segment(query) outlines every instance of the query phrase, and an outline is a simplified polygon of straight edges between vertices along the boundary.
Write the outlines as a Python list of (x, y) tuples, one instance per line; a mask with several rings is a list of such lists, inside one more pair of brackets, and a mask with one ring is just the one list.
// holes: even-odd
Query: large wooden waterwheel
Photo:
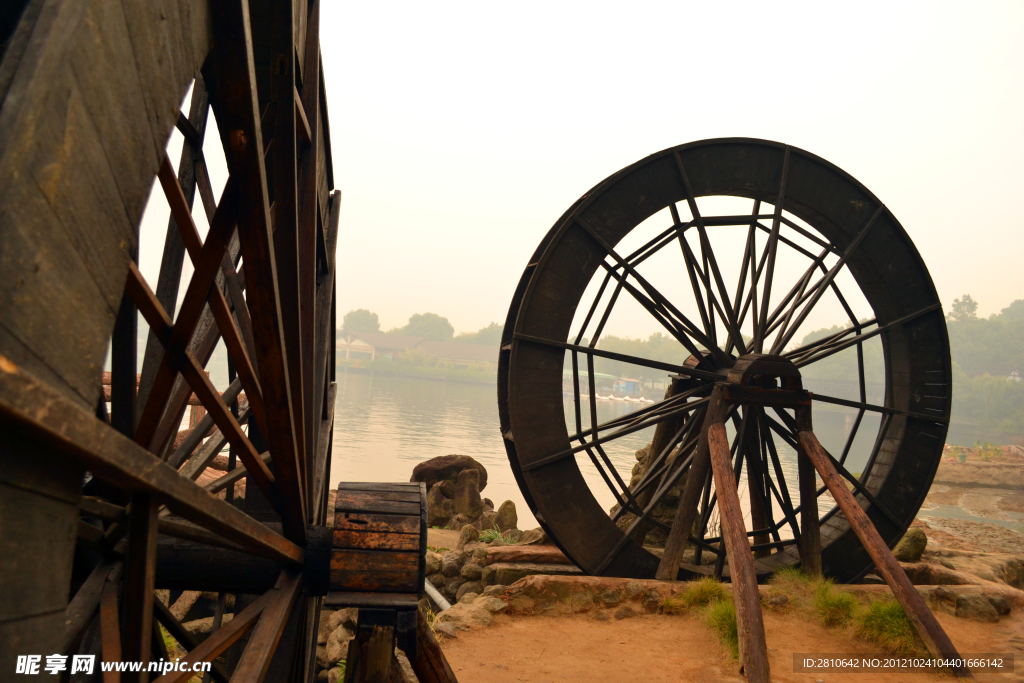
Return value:
[[(901, 225), (881, 201), (848, 174), (812, 154), (783, 144), (753, 139), (720, 139), (691, 143), (659, 152), (608, 177), (579, 199), (550, 230), (530, 260), (514, 296), (502, 338), (498, 395), (505, 448), (523, 494), (539, 522), (570, 558), (588, 573), (621, 576), (675, 578), (677, 565), (668, 566), (642, 545), (670, 491), (686, 483), (672, 522), (658, 521), (669, 538), (664, 554), (679, 558), (680, 544), (696, 550), (681, 564), (680, 575), (729, 571), (721, 536), (711, 528), (720, 496), (706, 464), (695, 477), (690, 466), (706, 437), (713, 388), (722, 388), (729, 410), (716, 418), (728, 426), (733, 464), (758, 575), (801, 562), (801, 538), (819, 538), (804, 526), (820, 527), (822, 571), (843, 582), (863, 575), (874, 563), (829, 496), (817, 515), (819, 496), (828, 495), (810, 467), (796, 467), (800, 449), (796, 394), (776, 400), (768, 390), (811, 391), (809, 407), (847, 409), (847, 434), (832, 447), (831, 459), (890, 548), (906, 530), (922, 503), (940, 460), (949, 417), (951, 386), (948, 338), (938, 296), (923, 261)], [(600, 403), (615, 387), (601, 390), (601, 362), (620, 362), (664, 387), (654, 402), (602, 420)], [(603, 346), (605, 326), (625, 302), (655, 321), (671, 342), (646, 355)], [(629, 466), (613, 456), (620, 440), (653, 426), (652, 451), (631, 486)], [(830, 306), (840, 325), (821, 337), (799, 344), (824, 306)], [(830, 383), (817, 371), (843, 352), (850, 357), (849, 376)], [(854, 472), (848, 459), (858, 434), (866, 448)], [(878, 379), (866, 378), (865, 355), (873, 343)], [(596, 497), (585, 476), (591, 480), (611, 490)], [(847, 397), (830, 393), (836, 386), (849, 389)], [(612, 515), (599, 498), (617, 503)]]
[[(319, 1), (35, 0), (5, 4), (0, 98), (0, 670), (11, 677), (22, 655), (91, 653), (105, 660), (146, 661), (167, 656), (158, 623), (188, 649), (187, 662), (221, 660), (212, 670), (214, 680), (311, 681), (320, 598), (327, 592), (331, 535), (325, 524), (334, 396), (335, 260), (340, 194), (334, 188), (320, 49)], [(154, 594), (155, 587), (234, 593), (233, 619), (222, 618), (225, 600), (218, 602), (214, 634), (198, 645)], [(137, 267), (140, 220), (150, 191), (164, 193), (171, 209), (158, 278), (148, 283)], [(230, 174), (222, 193), (215, 197), (204, 154), (220, 146)], [(230, 375), (218, 390), (205, 369), (219, 341), (228, 351)], [(195, 482), (227, 444), (231, 447), (224, 476), (203, 486)], [(175, 127), (185, 139), (180, 160), (170, 160), (164, 149)], [(207, 412), (189, 431), (179, 428), (190, 401)], [(136, 351), (140, 313), (150, 331), (140, 358)], [(203, 240), (192, 215), (202, 212), (210, 227)], [(128, 673), (121, 680), (155, 680), (160, 674)], [(159, 680), (189, 680), (193, 673), (171, 672)], [(105, 396), (104, 358), (112, 358)], [(186, 258), (194, 272), (182, 278)]]

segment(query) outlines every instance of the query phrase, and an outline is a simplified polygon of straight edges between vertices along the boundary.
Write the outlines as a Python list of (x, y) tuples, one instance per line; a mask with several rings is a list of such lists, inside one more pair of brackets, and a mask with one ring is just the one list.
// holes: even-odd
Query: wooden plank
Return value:
[(393, 552), (370, 550), (333, 549), (331, 553), (331, 561), (330, 565), (332, 570), (350, 570), (412, 572), (418, 572), (419, 561), (418, 552)]
[[(877, 571), (886, 582), (912, 622), (930, 652), (943, 658), (961, 658), (955, 647), (907, 576), (850, 490), (833, 465), (831, 460), (811, 430), (799, 430), (798, 435), (800, 444), (865, 549), (874, 561)], [(954, 675), (960, 677), (972, 677), (967, 667), (956, 667), (951, 669)]]
[(360, 626), (356, 635), (349, 643), (348, 653), (345, 669), (345, 683), (388, 683), (390, 676), (390, 670), (395, 648), (394, 627), (375, 625), (373, 626)]
[(377, 489), (373, 491), (343, 490), (339, 489), (337, 499), (336, 510), (351, 509), (358, 510), (360, 506), (368, 503), (389, 502), (405, 502), (419, 504), (421, 500), (417, 484), (416, 490), (408, 491), (390, 491)]
[(728, 408), (720, 388), (716, 387), (712, 392), (703, 423), (701, 432), (687, 476), (687, 480), (676, 511), (672, 527), (666, 540), (664, 553), (656, 573), (656, 578), (660, 580), (676, 580), (692, 527), (698, 511), (698, 505), (711, 465), (707, 439), (708, 429), (710, 425), (723, 420)]
[(330, 587), (332, 591), (345, 591), (390, 592), (407, 593), (415, 588), (419, 582), (417, 572), (384, 571), (337, 570), (331, 569), (330, 574)]
[(417, 610), (417, 656), (409, 660), (420, 683), (457, 683), (457, 679), (441, 649), (436, 637), (426, 622), (426, 617), (421, 610)]
[[(113, 581), (104, 581), (100, 601), (100, 623), (102, 648), (101, 653), (103, 662), (115, 662), (122, 661), (121, 634), (118, 612), (118, 606), (117, 583)], [(107, 671), (103, 673), (103, 683), (120, 683), (120, 674), (115, 671)]]
[(232, 680), (259, 683), (263, 681), (302, 586), (302, 573), (282, 571), (281, 576), (248, 642), (240, 660), (233, 673)]
[[(252, 628), (262, 612), (275, 594), (273, 590), (258, 598), (217, 631), (212, 634), (198, 646), (181, 658), (181, 664), (190, 664), (202, 661), (211, 661), (221, 654)], [(151, 683), (183, 683), (190, 680), (194, 675), (190, 666), (181, 666), (184, 670), (168, 673), (156, 679)]]
[(398, 482), (350, 481), (343, 481), (338, 484), (338, 492), (366, 492), (388, 492), (398, 494), (415, 494), (419, 495), (420, 490), (420, 486), (419, 482), (404, 483)]
[[(287, 538), (301, 542), (305, 533), (305, 486), (300, 482), (302, 438), (296, 431), (294, 403), (299, 397), (293, 397), (283, 326), (284, 322), (275, 254), (276, 242), (270, 209), (266, 171), (263, 161), (263, 145), (248, 6), (244, 1), (215, 3), (211, 8), (214, 30), (218, 38), (215, 49), (218, 72), (218, 92), (213, 101), (231, 178), (237, 179), (241, 197), (237, 219), (247, 279), (256, 278), (263, 286), (249, 289), (248, 302), (255, 337), (260, 340), (257, 357), (268, 422), (266, 440), (275, 460), (275, 473), (286, 509), (282, 517)], [(278, 113), (278, 119), (294, 108), (287, 107)], [(288, 213), (278, 206), (277, 215)], [(288, 201), (278, 194), (275, 201)]]
[(96, 418), (90, 410), (84, 409), (0, 355), (0, 413), (10, 424), (85, 464), (94, 475), (124, 488), (155, 493), (176, 513), (256, 553), (290, 564), (302, 564), (301, 549), (227, 503), (216, 499), (196, 484), (181, 477), (178, 472)]
[[(124, 586), (124, 622), (123, 655), (127, 661), (141, 661), (147, 666), (152, 654), (152, 634), (156, 545), (158, 533), (158, 502), (150, 492), (136, 492), (132, 496)], [(127, 680), (144, 680), (144, 677), (129, 672)]]
[(396, 609), (415, 609), (418, 605), (419, 595), (415, 593), (383, 593), (335, 591), (330, 591), (324, 599), (324, 606), (333, 609), (348, 607), (376, 607)]
[(738, 629), (740, 669), (752, 683), (770, 683), (770, 676), (760, 599), (753, 559), (747, 539), (730, 453), (729, 443), (724, 424), (718, 422), (709, 426), (707, 438), (721, 521), (722, 533), (728, 555)]
[(318, 524), (324, 524), (328, 499), (328, 484), (330, 452), (333, 446), (331, 437), (335, 415), (335, 405), (337, 394), (337, 382), (331, 382), (328, 387), (323, 411), (327, 416), (321, 421), (318, 437), (316, 441), (316, 459), (313, 466), (314, 474), (311, 499), (314, 503), (310, 514)]
[(339, 530), (362, 531), (370, 532), (389, 533), (419, 534), (421, 522), (419, 514), (406, 516), (377, 514), (370, 514), (344, 511), (334, 516), (334, 529)]
[(335, 529), (333, 533), (334, 548), (359, 548), (380, 550), (411, 551), (418, 552), (420, 544), (420, 533), (407, 534), (384, 532), (358, 531), (339, 529)]
[[(406, 515), (418, 515), (421, 510), (420, 503), (388, 501), (379, 501), (367, 500), (356, 507), (352, 505), (347, 505), (347, 511), (366, 513), (376, 513)], [(346, 511), (346, 509), (339, 510), (335, 510), (339, 512)]]

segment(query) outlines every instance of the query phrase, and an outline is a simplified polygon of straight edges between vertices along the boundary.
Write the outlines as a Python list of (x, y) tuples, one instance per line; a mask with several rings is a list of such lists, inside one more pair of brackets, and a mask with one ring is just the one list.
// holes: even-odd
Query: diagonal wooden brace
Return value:
[[(798, 433), (801, 449), (811, 461), (865, 549), (874, 561), (879, 573), (886, 582), (912, 622), (930, 652), (943, 658), (950, 658), (959, 660), (960, 656), (948, 636), (900, 566), (890, 550), (835, 468), (832, 461), (811, 430), (801, 428)], [(952, 673), (958, 677), (973, 678), (968, 668), (962, 666), (952, 668)]]
[(731, 461), (730, 449), (724, 423), (718, 421), (707, 429), (707, 440), (718, 501), (723, 537), (729, 561), (738, 630), (739, 658), (742, 671), (752, 683), (769, 683), (770, 675), (760, 598), (754, 564), (748, 541)]

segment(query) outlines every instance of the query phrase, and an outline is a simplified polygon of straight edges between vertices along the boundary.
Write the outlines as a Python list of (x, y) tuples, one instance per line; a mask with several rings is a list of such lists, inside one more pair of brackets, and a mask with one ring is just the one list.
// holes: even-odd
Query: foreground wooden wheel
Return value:
[[(555, 224), (531, 258), (512, 301), (502, 339), (498, 391), (502, 436), (516, 478), (537, 520), (573, 561), (589, 573), (652, 578), (660, 561), (614, 523), (625, 514), (647, 519), (675, 482), (683, 481), (700, 435), (705, 407), (715, 383), (737, 384), (737, 359), (747, 354), (781, 354), (780, 362), (801, 375), (844, 348), (857, 351), (856, 399), (814, 393), (814, 404), (852, 407), (857, 417), (843, 449), (832, 454), (841, 467), (866, 414), (881, 418), (868, 459), (858, 478), (846, 472), (879, 532), (890, 547), (903, 534), (922, 503), (941, 456), (950, 410), (950, 362), (948, 340), (938, 296), (921, 258), (900, 224), (877, 198), (842, 170), (800, 149), (762, 140), (722, 139), (691, 143), (659, 152), (605, 179), (581, 198)], [(800, 502), (825, 491), (820, 485), (801, 496), (793, 461), (788, 480), (778, 452), (783, 445), (797, 449), (797, 429), (792, 411), (738, 400), (727, 418), (738, 483), (749, 503), (753, 549), (759, 574), (799, 562)], [(669, 383), (665, 399), (603, 423), (597, 417), (596, 359), (618, 360)], [(675, 342), (671, 359), (602, 351), (600, 340), (608, 317), (625, 299), (645, 310)], [(820, 518), (823, 572), (844, 582), (862, 575), (873, 565), (841, 513), (829, 502)], [(633, 487), (607, 454), (616, 439), (655, 425), (655, 463)], [(697, 506), (687, 512), (695, 522), (691, 540), (699, 553), (719, 553), (720, 538), (707, 533), (716, 498), (709, 475)], [(809, 328), (804, 323), (827, 298), (848, 318), (845, 328), (800, 348), (793, 348)], [(884, 374), (880, 399), (867, 397), (863, 348), (879, 341)], [(620, 506), (614, 518), (596, 501), (580, 467), (595, 467)], [(651, 280), (648, 258), (665, 258), (670, 249), (676, 263), (672, 278)], [(713, 243), (726, 228), (742, 231), (737, 253), (716, 252)], [(718, 197), (750, 199), (741, 212), (700, 211)], [(867, 320), (857, 318), (848, 302), (854, 295), (873, 312)], [(642, 224), (654, 238), (629, 238)], [(691, 571), (712, 571), (695, 559)], [(724, 280), (731, 267), (739, 280)], [(775, 267), (787, 257), (788, 270)]]
[[(3, 55), (0, 83), (0, 551), (0, 670), (15, 671), (17, 655), (87, 653), (134, 662), (167, 657), (157, 622), (190, 651), (184, 661), (214, 660), (213, 679), (309, 681), (312, 675), (320, 597), (326, 593), (330, 535), (325, 524), (334, 396), (335, 258), (340, 194), (334, 191), (327, 116), (319, 51), (319, 3), (303, 1), (262, 3), (171, 0), (140, 3), (59, 0), (27, 3)], [(234, 593), (234, 618), (198, 645), (153, 594), (160, 587)], [(158, 281), (147, 283), (136, 266), (140, 219), (155, 176), (171, 208)], [(186, 548), (210, 558), (236, 558), (220, 575), (168, 569)], [(221, 197), (214, 197), (203, 153), (215, 145), (222, 146), (230, 176)], [(230, 357), (230, 387), (216, 389), (204, 369), (221, 339)], [(194, 483), (227, 443), (231, 448), (224, 476), (203, 486)], [(177, 171), (163, 149), (175, 125), (186, 140)], [(196, 189), (211, 228), (202, 240), (191, 215)], [(207, 410), (190, 431), (179, 434), (179, 425), (190, 401)], [(151, 329), (142, 359), (135, 356), (139, 312)], [(195, 269), (185, 285), (180, 278), (186, 254)], [(112, 365), (105, 396), (103, 365), (108, 346)], [(167, 673), (160, 681), (189, 680), (192, 672)], [(262, 559), (264, 571), (247, 571), (246, 558)], [(189, 112), (177, 108), (192, 84)], [(121, 678), (156, 679), (158, 674), (124, 674)], [(225, 601), (220, 599), (215, 622), (219, 627)]]

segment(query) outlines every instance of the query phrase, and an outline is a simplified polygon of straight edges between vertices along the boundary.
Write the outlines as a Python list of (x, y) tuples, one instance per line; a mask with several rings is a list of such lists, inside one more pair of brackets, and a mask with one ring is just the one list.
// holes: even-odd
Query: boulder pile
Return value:
[(487, 530), (495, 528), (502, 532), (516, 529), (518, 520), (514, 503), (506, 500), (496, 511), (491, 500), (480, 496), (487, 483), (487, 472), (483, 465), (470, 456), (460, 455), (439, 456), (420, 463), (414, 469), (410, 481), (426, 483), (427, 493), (427, 526), (459, 530), (468, 525), (478, 530)]
[[(650, 519), (665, 525), (670, 529), (674, 519), (675, 513), (685, 485), (686, 479), (685, 474), (666, 494), (662, 500), (651, 513)], [(645, 447), (635, 452), (635, 457), (637, 461), (632, 470), (629, 488), (634, 491), (648, 468), (652, 457), (651, 452), (652, 444), (648, 443)], [(643, 545), (658, 547), (664, 547), (668, 533), (665, 528), (657, 524), (650, 524)], [(628, 529), (637, 516), (631, 513), (623, 514), (615, 524), (624, 531)], [(668, 457), (666, 461), (670, 470), (673, 463), (678, 456), (680, 451), (677, 447)], [(620, 509), (620, 505), (616, 504), (609, 511), (610, 516), (614, 516)]]

